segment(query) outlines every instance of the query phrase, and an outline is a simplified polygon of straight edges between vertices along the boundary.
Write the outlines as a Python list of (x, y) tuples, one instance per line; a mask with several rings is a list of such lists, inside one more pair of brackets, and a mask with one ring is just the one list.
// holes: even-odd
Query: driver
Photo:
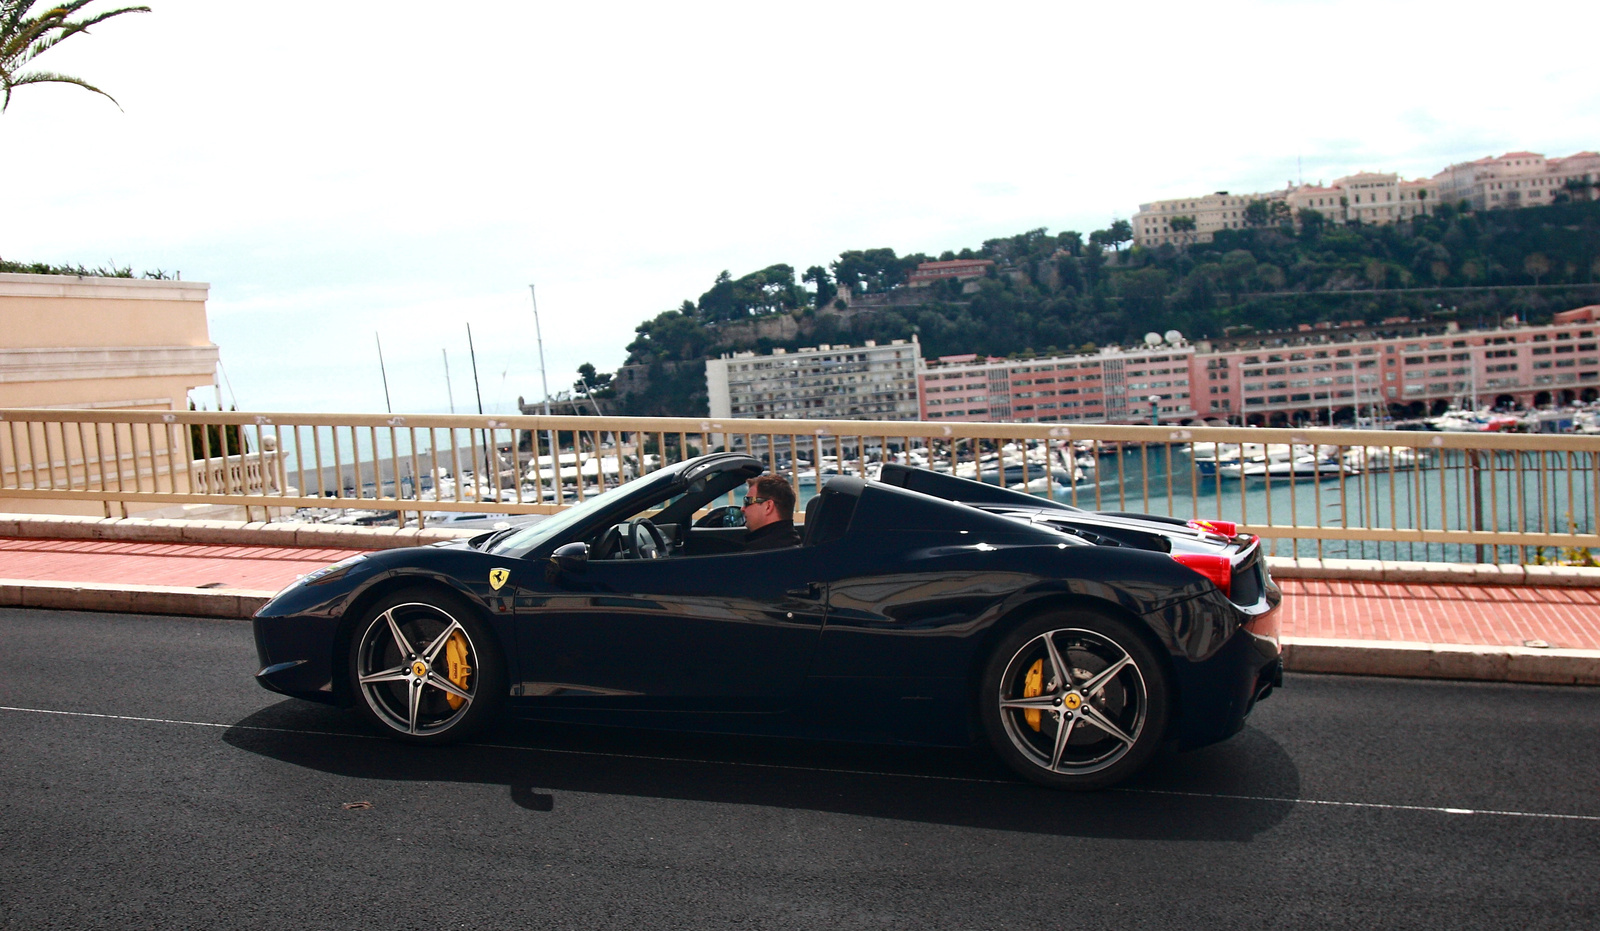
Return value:
[(788, 482), (779, 475), (765, 474), (748, 481), (742, 509), (747, 530), (745, 551), (753, 551), (775, 549), (799, 546), (802, 540), (793, 523), (793, 510), (797, 497)]

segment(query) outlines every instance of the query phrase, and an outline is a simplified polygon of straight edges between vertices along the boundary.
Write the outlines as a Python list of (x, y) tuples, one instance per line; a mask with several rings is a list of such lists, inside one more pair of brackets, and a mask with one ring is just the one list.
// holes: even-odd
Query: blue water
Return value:
[[(1419, 468), (1317, 478), (1238, 479), (1191, 476), (1187, 450), (1156, 448), (1100, 457), (1097, 480), (1054, 495), (1054, 499), (1090, 509), (1129, 510), (1187, 518), (1213, 518), (1243, 523), (1412, 530), (1488, 530), (1595, 533), (1596, 462), (1586, 454), (1518, 452), (1482, 453), (1475, 467), (1467, 452), (1427, 450)], [(1539, 555), (1553, 560), (1561, 555), (1551, 549), (1540, 555), (1524, 547), (1406, 541), (1290, 540), (1269, 540), (1269, 553), (1281, 556), (1460, 562), (1529, 562)]]

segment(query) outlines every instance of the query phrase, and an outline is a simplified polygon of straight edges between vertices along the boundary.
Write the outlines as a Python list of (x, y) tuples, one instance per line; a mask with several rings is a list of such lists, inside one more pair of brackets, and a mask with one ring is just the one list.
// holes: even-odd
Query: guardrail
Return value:
[(1228, 520), (1271, 541), (1276, 555), (1494, 562), (1585, 561), (1600, 542), (1593, 511), (1600, 498), (1600, 437), (1353, 430), (1148, 426), (639, 418), (25, 410), (0, 410), (0, 510), (5, 498), (99, 503), (108, 515), (172, 504), (222, 504), (276, 514), (300, 507), (394, 511), (402, 525), (443, 513), (548, 514), (672, 462), (720, 448), (750, 451), (787, 476), (805, 499), (831, 474), (874, 475), (883, 462), (911, 463), (1039, 494), (1079, 507)]

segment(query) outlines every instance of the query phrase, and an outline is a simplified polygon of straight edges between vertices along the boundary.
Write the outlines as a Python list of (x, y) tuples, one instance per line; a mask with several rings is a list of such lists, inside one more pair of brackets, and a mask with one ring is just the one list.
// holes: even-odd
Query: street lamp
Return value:
[(1151, 404), (1152, 425), (1159, 425), (1159, 407), (1160, 395), (1152, 395), (1147, 398)]

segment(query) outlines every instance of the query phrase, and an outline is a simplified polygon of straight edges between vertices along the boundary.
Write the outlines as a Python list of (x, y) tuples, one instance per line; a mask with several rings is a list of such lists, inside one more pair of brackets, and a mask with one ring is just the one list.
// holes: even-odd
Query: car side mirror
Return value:
[(560, 570), (573, 573), (580, 573), (586, 569), (589, 557), (589, 547), (587, 543), (580, 541), (576, 541), (561, 546), (553, 552), (551, 558), (556, 567)]

